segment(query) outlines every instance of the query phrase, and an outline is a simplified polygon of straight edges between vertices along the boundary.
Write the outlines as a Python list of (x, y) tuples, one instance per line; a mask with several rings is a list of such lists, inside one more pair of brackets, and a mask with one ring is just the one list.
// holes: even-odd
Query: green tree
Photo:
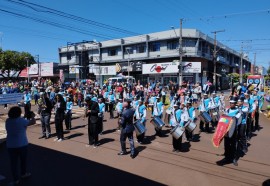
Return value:
[(27, 52), (20, 52), (9, 50), (4, 51), (0, 50), (0, 70), (6, 74), (0, 73), (0, 77), (1, 76), (4, 78), (9, 78), (11, 77), (11, 73), (12, 71), (16, 71), (19, 72), (18, 75), (22, 72), (21, 71), (27, 67), (27, 61), (28, 59), (28, 64), (29, 66), (34, 63), (35, 63), (34, 57), (29, 53)]

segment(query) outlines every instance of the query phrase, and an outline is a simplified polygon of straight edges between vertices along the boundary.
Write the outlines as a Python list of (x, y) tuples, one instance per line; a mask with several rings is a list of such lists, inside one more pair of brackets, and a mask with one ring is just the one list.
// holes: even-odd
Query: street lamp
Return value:
[(127, 47), (125, 48), (127, 53), (128, 53), (128, 70), (127, 68), (128, 72), (128, 76), (130, 76), (130, 51), (129, 50), (133, 49), (131, 47)]
[(29, 78), (30, 80), (29, 73), (29, 57), (25, 57), (25, 58), (27, 62), (27, 74), (28, 80), (27, 78), (27, 83), (29, 83)]

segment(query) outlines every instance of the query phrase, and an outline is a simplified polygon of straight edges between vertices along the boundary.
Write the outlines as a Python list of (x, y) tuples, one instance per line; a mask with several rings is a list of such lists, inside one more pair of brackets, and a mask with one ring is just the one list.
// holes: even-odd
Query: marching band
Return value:
[[(216, 163), (219, 165), (224, 165), (228, 163), (233, 163), (236, 167), (238, 164), (238, 159), (244, 154), (248, 153), (248, 141), (251, 139), (253, 130), (259, 130), (259, 113), (262, 107), (263, 101), (263, 97), (258, 89), (250, 90), (249, 86), (240, 90), (233, 88), (230, 98), (230, 107), (225, 107), (225, 97), (223, 92), (218, 96), (214, 91), (209, 97), (209, 93), (205, 92), (202, 99), (194, 92), (196, 88), (171, 94), (168, 102), (164, 94), (164, 89), (158, 92), (144, 92), (136, 94), (128, 89), (124, 88), (121, 94), (108, 86), (101, 91), (90, 91), (86, 96), (85, 100), (86, 116), (88, 116), (89, 138), (89, 145), (98, 146), (98, 134), (102, 135), (103, 129), (103, 121), (105, 112), (110, 112), (110, 119), (114, 119), (114, 111), (116, 111), (118, 120), (118, 130), (125, 130), (122, 128), (133, 123), (133, 127), (129, 127), (130, 130), (134, 128), (138, 143), (143, 144), (145, 138), (147, 118), (147, 111), (150, 107), (152, 118), (150, 122), (153, 124), (157, 136), (164, 137), (163, 126), (167, 125), (171, 129), (173, 153), (182, 151), (182, 138), (189, 142), (194, 141), (193, 134), (198, 120), (200, 132), (205, 132), (208, 134), (215, 133), (213, 139), (214, 146), (218, 147), (221, 141), (224, 140), (224, 158)], [(63, 121), (65, 118), (66, 129), (71, 130), (71, 120), (73, 103), (66, 93), (56, 92), (56, 101), (49, 100), (48, 96), (42, 93), (38, 103), (42, 120), (42, 138), (50, 139), (51, 133), (49, 123), (51, 111), (53, 108), (52, 103), (56, 104), (54, 110), (56, 113), (55, 121), (57, 137), (56, 141), (63, 141)], [(125, 154), (124, 138), (129, 137), (131, 141), (131, 131), (127, 134), (123, 133), (121, 140), (122, 151), (121, 155)], [(227, 119), (229, 124), (225, 131), (220, 131), (221, 126)], [(221, 138), (217, 139), (216, 134), (222, 132)], [(25, 102), (30, 101), (26, 93), (25, 98)], [(131, 113), (134, 113), (132, 118), (129, 118)], [(163, 114), (166, 115), (163, 121)], [(140, 86), (139, 90), (144, 89)], [(64, 94), (64, 99), (61, 95)], [(128, 116), (123, 114), (128, 113)]]

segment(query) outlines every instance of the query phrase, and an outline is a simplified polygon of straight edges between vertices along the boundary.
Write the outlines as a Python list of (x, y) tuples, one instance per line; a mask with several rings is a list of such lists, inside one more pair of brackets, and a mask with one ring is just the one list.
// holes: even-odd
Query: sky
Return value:
[[(235, 50), (240, 52), (242, 45), (244, 53), (248, 54), (250, 61), (254, 61), (256, 52), (256, 64), (268, 68), (270, 61), (270, 0), (229, 0), (225, 1), (207, 0), (96, 0), (78, 0), (74, 1), (70, 0), (61, 1), (51, 0), (0, 0), (0, 46), (5, 50), (12, 50), (29, 52), (34, 56), (39, 55), (40, 62), (59, 62), (58, 48), (62, 46), (66, 46), (68, 42), (80, 42), (84, 40), (90, 41), (92, 40), (101, 41), (162, 31), (171, 29), (172, 26), (179, 28), (179, 19), (184, 18), (183, 28), (192, 28), (197, 29), (213, 38), (213, 32), (225, 29), (225, 32), (221, 32), (217, 33), (217, 39), (222, 43)], [(41, 8), (42, 6), (50, 9)], [(60, 16), (60, 14), (67, 17)]]

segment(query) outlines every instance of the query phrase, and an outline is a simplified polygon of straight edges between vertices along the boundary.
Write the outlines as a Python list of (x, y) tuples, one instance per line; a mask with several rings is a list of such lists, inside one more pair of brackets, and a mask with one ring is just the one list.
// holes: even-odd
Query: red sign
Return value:
[(20, 77), (28, 77), (27, 68), (26, 68), (22, 70), (19, 76)]
[(214, 147), (219, 147), (221, 142), (226, 134), (230, 128), (232, 124), (233, 120), (232, 117), (226, 115), (222, 115), (219, 120), (216, 130), (213, 136), (212, 140)]

